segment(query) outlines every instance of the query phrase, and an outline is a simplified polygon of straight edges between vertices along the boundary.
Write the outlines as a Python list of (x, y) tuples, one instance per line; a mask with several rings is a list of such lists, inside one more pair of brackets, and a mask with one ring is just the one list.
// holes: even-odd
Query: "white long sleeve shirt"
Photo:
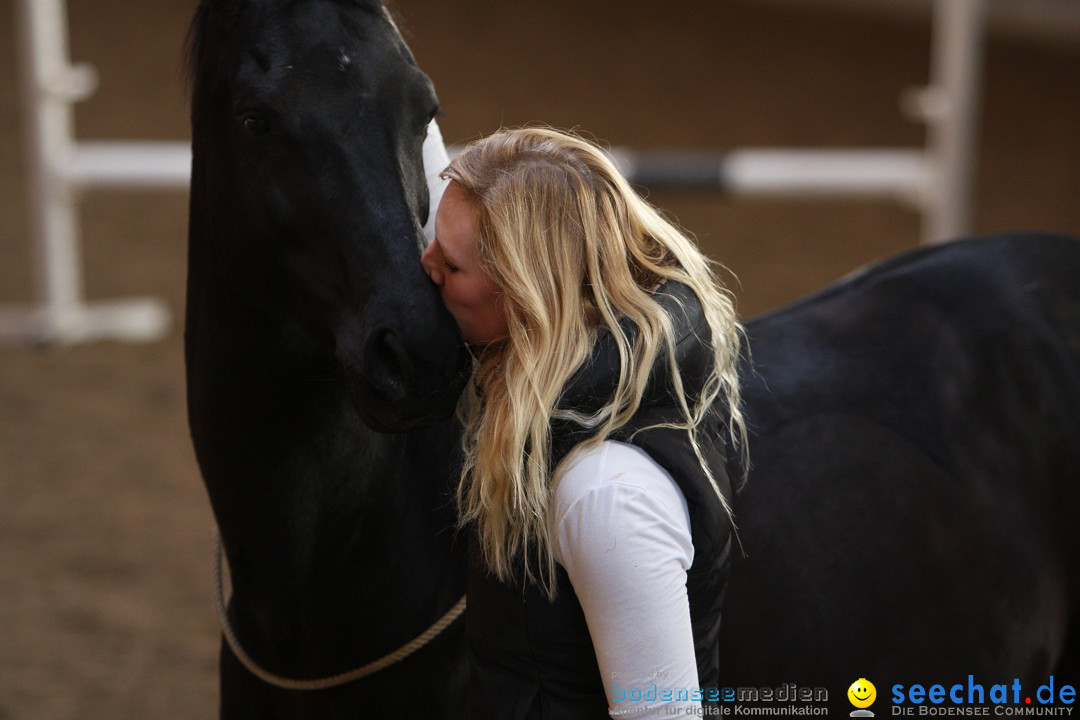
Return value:
[(614, 718), (664, 716), (700, 708), (700, 702), (663, 700), (663, 689), (698, 688), (698, 680), (685, 577), (694, 557), (688, 509), (684, 495), (669, 474), (641, 449), (621, 442), (607, 441), (574, 459), (555, 489), (552, 536), (555, 559), (565, 568), (583, 609), (607, 694), (610, 715)]

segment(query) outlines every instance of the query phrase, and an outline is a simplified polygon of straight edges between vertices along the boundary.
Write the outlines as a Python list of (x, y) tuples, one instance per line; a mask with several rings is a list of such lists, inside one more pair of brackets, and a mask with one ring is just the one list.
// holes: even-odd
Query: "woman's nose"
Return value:
[(431, 280), (437, 285), (441, 287), (443, 283), (443, 277), (437, 255), (436, 242), (432, 241), (424, 250), (421, 257), (421, 265)]

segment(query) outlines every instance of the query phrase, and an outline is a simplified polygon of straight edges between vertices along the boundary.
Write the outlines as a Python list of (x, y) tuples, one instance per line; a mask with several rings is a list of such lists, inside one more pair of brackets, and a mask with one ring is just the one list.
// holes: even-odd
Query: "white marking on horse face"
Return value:
[(348, 67), (352, 61), (350, 56), (342, 49), (338, 57), (338, 65), (339, 69), (343, 72), (347, 71)]
[(444, 170), (449, 163), (449, 157), (437, 122), (433, 118), (428, 127), (428, 132), (422, 148), (425, 174), (429, 190), (429, 217), (423, 229), (427, 245), (434, 239), (434, 221), (437, 209), (444, 191), (449, 181), (440, 177), (440, 173)]

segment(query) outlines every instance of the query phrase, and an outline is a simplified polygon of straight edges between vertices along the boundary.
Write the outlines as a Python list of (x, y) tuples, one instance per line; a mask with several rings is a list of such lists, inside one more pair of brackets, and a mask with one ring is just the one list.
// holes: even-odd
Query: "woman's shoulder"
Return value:
[[(560, 479), (555, 488), (553, 500), (554, 515), (556, 519), (562, 518), (576, 507), (586, 504), (614, 513), (624, 513), (629, 508), (640, 512), (649, 510), (649, 506), (657, 506), (666, 515), (682, 516), (687, 512), (685, 497), (671, 475), (641, 448), (617, 440), (605, 440), (597, 446), (567, 458), (569, 464), (558, 473)], [(634, 506), (626, 509), (623, 505)]]
[(557, 495), (576, 495), (608, 485), (623, 485), (650, 486), (660, 479), (671, 480), (671, 476), (647, 453), (637, 446), (617, 440), (607, 439), (592, 448), (568, 456), (558, 469), (563, 476), (556, 490)]
[(552, 501), (552, 538), (556, 559), (565, 566), (572, 560), (566, 553), (599, 552), (608, 555), (613, 548), (635, 549), (635, 553), (660, 553), (658, 561), (675, 557), (680, 567), (688, 567), (693, 557), (688, 506), (684, 495), (670, 474), (638, 447), (614, 440), (606, 440), (595, 447), (571, 457), (554, 490)]

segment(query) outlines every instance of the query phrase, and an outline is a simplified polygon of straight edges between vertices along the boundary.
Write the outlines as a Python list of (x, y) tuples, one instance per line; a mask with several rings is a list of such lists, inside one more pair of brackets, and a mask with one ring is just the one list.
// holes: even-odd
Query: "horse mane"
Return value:
[(189, 96), (195, 87), (197, 61), (200, 55), (205, 32), (205, 26), (210, 12), (208, 3), (202, 1), (197, 8), (189, 27), (185, 39), (183, 53), (183, 59), (185, 90)]

